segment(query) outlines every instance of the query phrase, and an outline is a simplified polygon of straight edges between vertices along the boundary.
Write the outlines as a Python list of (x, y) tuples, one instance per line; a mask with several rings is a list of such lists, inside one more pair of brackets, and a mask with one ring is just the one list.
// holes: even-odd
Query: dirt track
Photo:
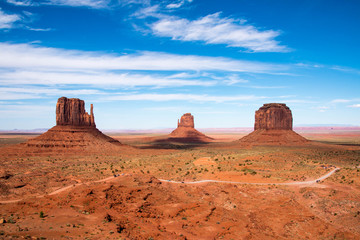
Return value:
[[(285, 183), (257, 183), (241, 182), (231, 181), (211, 180), (189, 181), (176, 181), (161, 179), (158, 181), (165, 182), (179, 184), (190, 184), (211, 183), (219, 183), (238, 184), (259, 185), (286, 185), (290, 186), (299, 185), (310, 185), (318, 182), (324, 180), (329, 177), (337, 171), (341, 169), (340, 168), (336, 168), (334, 169), (328, 173), (314, 180), (306, 181), (301, 181)], [(48, 194), (47, 195), (51, 195), (55, 195), (74, 187), (78, 186), (82, 184), (86, 184), (103, 182), (117, 178), (113, 176), (103, 179), (91, 182), (83, 183), (79, 183), (67, 186), (56, 190)], [(0, 201), (0, 204), (4, 204), (15, 203), (24, 200), (24, 198), (22, 199), (10, 200)], [(35, 197), (40, 198), (46, 196), (46, 195), (40, 195)]]
[(211, 182), (216, 183), (220, 183), (239, 184), (260, 185), (308, 185), (316, 183), (317, 181), (321, 181), (329, 177), (333, 174), (338, 170), (340, 170), (340, 168), (335, 168), (333, 170), (317, 179), (308, 181), (301, 181), (286, 183), (257, 183), (241, 182), (231, 181), (211, 180), (189, 181), (176, 181), (160, 179), (159, 180), (163, 182), (175, 183), (182, 184), (192, 184), (209, 183)]

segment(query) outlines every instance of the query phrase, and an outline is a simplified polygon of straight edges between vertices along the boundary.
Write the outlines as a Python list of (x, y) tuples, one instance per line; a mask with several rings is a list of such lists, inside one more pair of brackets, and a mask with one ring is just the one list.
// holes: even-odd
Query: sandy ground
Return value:
[(123, 142), (132, 146), (121, 146), (118, 151), (93, 151), (85, 152), (78, 149), (66, 149), (62, 151), (27, 151), (15, 143), (26, 141), (30, 136), (0, 136), (0, 239), (154, 239), (360, 239), (360, 148), (357, 144), (360, 135), (347, 133), (340, 136), (321, 133), (313, 136), (315, 140), (323, 142), (299, 146), (262, 146), (244, 147), (234, 143), (241, 135), (235, 134), (207, 134), (217, 140), (209, 144), (159, 143), (152, 141), (162, 135), (113, 136)]

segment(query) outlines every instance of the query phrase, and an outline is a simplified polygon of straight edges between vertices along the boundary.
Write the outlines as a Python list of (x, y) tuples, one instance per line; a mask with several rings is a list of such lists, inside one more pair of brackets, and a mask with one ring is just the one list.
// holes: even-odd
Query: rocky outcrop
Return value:
[(178, 127), (187, 127), (194, 128), (194, 117), (190, 114), (192, 113), (185, 113), (180, 119), (179, 121), (178, 119)]
[(24, 143), (25, 146), (34, 148), (37, 151), (46, 152), (60, 152), (65, 153), (67, 149), (78, 149), (82, 151), (105, 151), (109, 149), (114, 149), (118, 146), (123, 145), (118, 141), (108, 136), (107, 136), (97, 129), (94, 120), (93, 105), (91, 104), (90, 115), (85, 110), (85, 105), (84, 101), (76, 98), (70, 98), (62, 97), (58, 99), (56, 107), (56, 126), (39, 136)]
[(255, 113), (255, 118), (254, 131), (246, 136), (245, 136), (239, 140), (242, 144), (259, 145), (294, 145), (303, 144), (309, 142), (309, 141), (292, 130), (293, 128), (293, 120), (291, 110), (285, 104), (279, 103), (268, 103), (259, 108)]
[(69, 99), (65, 97), (58, 98), (58, 101), (56, 107), (56, 125), (67, 126), (67, 125), (76, 126), (89, 126), (96, 127), (94, 119), (93, 109), (93, 105), (91, 103), (91, 109), (89, 115), (85, 110), (85, 105), (84, 101), (76, 98), (71, 98)]
[(285, 104), (281, 103), (269, 103), (265, 104), (255, 112), (255, 122), (254, 129), (257, 130), (261, 129), (266, 130), (292, 130), (293, 120), (291, 110)]
[(168, 140), (173, 141), (189, 143), (194, 143), (199, 142), (197, 143), (205, 142), (209, 142), (214, 139), (210, 137), (209, 137), (202, 133), (198, 131), (194, 128), (194, 117), (190, 114), (192, 113), (185, 113), (178, 121), (178, 126), (175, 130), (170, 133)]

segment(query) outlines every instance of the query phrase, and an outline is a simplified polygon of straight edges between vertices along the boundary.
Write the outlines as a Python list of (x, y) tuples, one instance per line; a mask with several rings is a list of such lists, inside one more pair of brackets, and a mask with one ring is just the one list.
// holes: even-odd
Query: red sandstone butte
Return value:
[(285, 105), (287, 104), (279, 103), (267, 103), (269, 104), (265, 104), (255, 112), (255, 120), (254, 129), (256, 130), (260, 129), (269, 130), (292, 130), (293, 120), (291, 110)]
[(178, 121), (178, 126), (175, 130), (171, 132), (169, 136), (169, 140), (183, 142), (190, 142), (188, 143), (197, 142), (209, 142), (213, 139), (198, 131), (194, 128), (194, 117), (190, 114), (192, 113), (185, 113)]
[(255, 112), (255, 118), (254, 131), (248, 135), (240, 139), (240, 143), (246, 143), (254, 145), (259, 145), (263, 144), (268, 145), (285, 145), (300, 144), (308, 142), (305, 138), (293, 131), (293, 122), (292, 113), (290, 109), (285, 104), (281, 103), (266, 103)]
[(60, 149), (72, 148), (85, 149), (93, 151), (104, 150), (108, 148), (113, 148), (122, 144), (118, 141), (104, 134), (96, 128), (93, 111), (93, 105), (91, 104), (90, 115), (85, 110), (85, 105), (84, 101), (76, 98), (70, 98), (62, 97), (58, 99), (56, 107), (56, 125), (43, 134), (26, 142), (25, 146), (29, 147), (40, 148), (49, 151), (63, 151)]
[(179, 121), (178, 119), (178, 128), (181, 127), (187, 127), (194, 128), (194, 117), (190, 114), (192, 113), (185, 113), (180, 119)]
[(85, 105), (84, 101), (76, 98), (71, 98), (69, 99), (65, 97), (58, 98), (58, 101), (56, 107), (56, 125), (61, 125), (66, 126), (64, 125), (81, 126), (91, 126), (96, 127), (94, 119), (93, 110), (93, 106), (91, 103), (91, 109), (89, 115), (85, 110)]

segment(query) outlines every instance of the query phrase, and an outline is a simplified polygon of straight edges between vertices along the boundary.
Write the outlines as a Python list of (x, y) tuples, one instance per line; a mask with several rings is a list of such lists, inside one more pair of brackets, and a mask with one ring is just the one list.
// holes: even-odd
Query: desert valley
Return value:
[(195, 128), (196, 116), (186, 112), (178, 121), (177, 128), (167, 135), (154, 133), (103, 133), (96, 128), (93, 105), (89, 115), (85, 110), (83, 100), (63, 97), (58, 100), (56, 107), (56, 126), (41, 134), (2, 133), (0, 140), (0, 239), (230, 239), (360, 239), (360, 128), (304, 128), (294, 131), (292, 112), (285, 104), (272, 103), (263, 105), (255, 113), (254, 132), (201, 132)]

